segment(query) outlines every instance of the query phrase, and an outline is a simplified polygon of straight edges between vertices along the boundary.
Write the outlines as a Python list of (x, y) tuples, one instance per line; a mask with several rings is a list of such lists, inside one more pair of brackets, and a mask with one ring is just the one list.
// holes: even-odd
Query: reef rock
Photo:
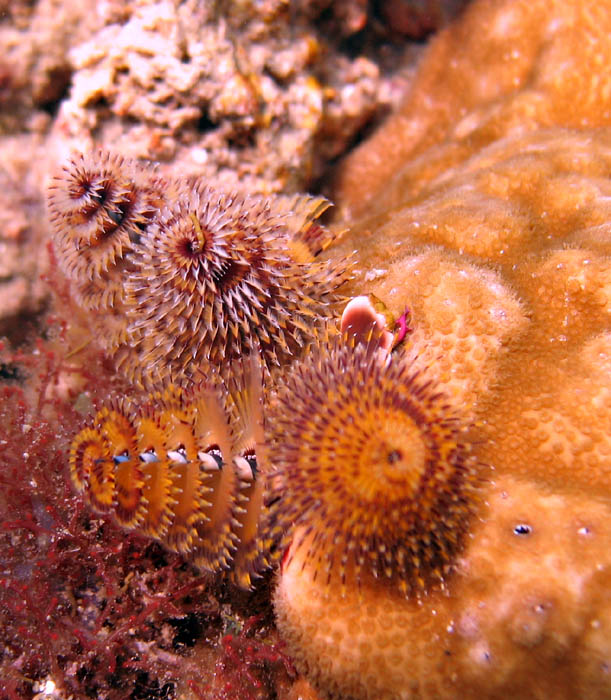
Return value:
[(404, 597), (391, 582), (372, 578), (345, 590), (337, 575), (321, 581), (304, 548), (293, 548), (281, 574), (275, 600), (279, 626), (299, 667), (325, 697), (375, 698), (504, 697), (605, 698), (611, 694), (611, 327), (611, 149), (610, 122), (611, 2), (496, 2), (481, 0), (431, 42), (403, 108), (347, 160), (336, 186), (339, 205), (353, 227), (336, 252), (358, 249), (358, 271), (351, 290), (376, 295), (396, 317), (410, 309), (412, 333), (395, 352), (413, 356), (473, 427), (475, 454), (488, 469), (481, 507), (443, 591), (433, 588), (420, 598)]
[(23, 336), (23, 319), (39, 312), (48, 302), (47, 291), (38, 278), (48, 268), (43, 193), (50, 174), (75, 151), (89, 152), (102, 145), (125, 156), (165, 161), (159, 172), (203, 176), (207, 182), (252, 192), (299, 191), (325, 171), (329, 164), (350, 146), (357, 132), (399, 98), (406, 75), (385, 75), (381, 49), (348, 54), (341, 42), (354, 31), (371, 31), (372, 20), (364, 10), (355, 22), (313, 0), (290, 4), (279, 0), (218, 3), (213, 1), (119, 0), (0, 0), (0, 247), (3, 251), (0, 280), (0, 332), (18, 343)]
[(313, 23), (317, 11), (308, 1), (290, 6), (276, 0), (259, 3), (139, 1), (122, 5), (122, 15), (105, 17), (103, 25), (85, 41), (73, 45), (68, 57), (73, 74), (69, 97), (64, 101), (56, 125), (68, 142), (60, 157), (65, 157), (70, 147), (86, 150), (92, 147), (92, 138), (129, 156), (175, 162), (184, 174), (197, 174), (231, 188), (239, 183), (251, 191), (299, 189), (321, 173), (326, 161), (344, 151), (355, 135), (393, 97), (375, 61), (361, 55), (351, 59)]

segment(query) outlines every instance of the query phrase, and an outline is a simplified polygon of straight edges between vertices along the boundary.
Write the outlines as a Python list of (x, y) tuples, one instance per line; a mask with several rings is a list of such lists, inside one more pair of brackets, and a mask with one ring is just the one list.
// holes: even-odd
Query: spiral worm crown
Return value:
[(233, 581), (246, 589), (269, 564), (269, 544), (260, 527), (264, 505), (265, 473), (257, 446), (261, 443), (260, 393), (254, 385), (233, 383), (230, 392), (201, 381), (186, 391), (173, 386), (160, 393), (152, 394), (147, 401), (136, 405), (124, 398), (113, 401), (101, 409), (75, 437), (71, 445), (69, 465), (73, 483), (97, 512), (112, 514), (120, 526), (160, 540), (170, 550), (182, 553), (198, 567), (210, 571), (229, 570)]
[(329, 204), (320, 198), (279, 198), (277, 203), (261, 197), (219, 193), (201, 184), (187, 193), (163, 211), (142, 240), (142, 250), (127, 281), (130, 344), (135, 352), (126, 358), (126, 367), (133, 378), (147, 383), (147, 378), (190, 376), (195, 368), (209, 365), (221, 367), (259, 348), (267, 365), (279, 364), (295, 353), (310, 335), (315, 335), (322, 319), (329, 315), (329, 305), (340, 299), (335, 292), (347, 277), (347, 265), (316, 261), (310, 249), (321, 245), (321, 236), (311, 221)]
[(271, 197), (220, 192), (193, 178), (161, 178), (154, 169), (100, 150), (92, 155), (75, 155), (53, 179), (48, 191), (48, 205), (58, 263), (71, 284), (76, 305), (86, 312), (85, 320), (98, 343), (133, 382), (150, 389), (167, 380), (183, 383), (205, 367), (228, 369), (232, 361), (258, 351), (267, 366), (284, 364), (318, 333), (321, 323), (333, 315), (333, 305), (341, 299), (338, 290), (349, 276), (350, 261), (322, 261), (316, 257), (334, 241), (334, 235), (316, 221), (331, 204), (322, 197), (276, 195)]
[(134, 162), (102, 151), (89, 155), (75, 155), (53, 179), (49, 187), (48, 205), (60, 267), (68, 277), (81, 285), (89, 280), (98, 281), (105, 278), (126, 255), (130, 253), (162, 200), (161, 190), (142, 168)]
[[(277, 499), (272, 511), (270, 531), (284, 540), (290, 551), (307, 546), (307, 560), (325, 577), (337, 572), (344, 584), (349, 576), (359, 582), (366, 573), (391, 579), (407, 595), (421, 595), (433, 585), (443, 585), (451, 569), (478, 500), (480, 471), (457, 415), (434, 385), (402, 358), (382, 362), (374, 346), (360, 344), (354, 347), (346, 336), (314, 351), (303, 363), (297, 366), (280, 389), (270, 418), (274, 489)], [(301, 534), (296, 542), (292, 538), (297, 527)]]

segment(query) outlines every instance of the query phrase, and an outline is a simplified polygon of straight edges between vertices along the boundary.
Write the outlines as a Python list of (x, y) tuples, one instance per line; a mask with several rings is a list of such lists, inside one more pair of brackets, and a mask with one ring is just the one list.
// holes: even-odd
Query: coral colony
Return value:
[(611, 16), (608, 3), (475, 0), (459, 19), (430, 43), (404, 106), (345, 162), (336, 192), (352, 227), (349, 236), (335, 236), (318, 221), (329, 203), (319, 197), (256, 196), (217, 191), (201, 181), (163, 178), (151, 167), (103, 152), (73, 157), (55, 177), (48, 197), (58, 266), (71, 286), (54, 285), (72, 323), (51, 326), (32, 356), (3, 356), (3, 489), (6, 517), (1, 529), (0, 623), (5, 634), (0, 662), (9, 699), (60, 688), (66, 696), (108, 698), (288, 698), (295, 668), (312, 684), (303, 694), (345, 700), (440, 698), (608, 698), (611, 693), (610, 292), (609, 246), (611, 147), (608, 131)]
[[(443, 589), (431, 587), (418, 599), (402, 595), (378, 564), (378, 578), (361, 573), (361, 587), (339, 577), (344, 531), (335, 519), (336, 496), (347, 487), (339, 475), (324, 492), (333, 495), (328, 505), (320, 485), (307, 507), (312, 516), (296, 527), (274, 589), (275, 619), (299, 670), (304, 671), (325, 697), (374, 698), (540, 697), (604, 699), (611, 695), (611, 237), (611, 162), (609, 78), (596, 68), (611, 62), (610, 2), (474, 1), (455, 24), (432, 41), (401, 109), (344, 161), (336, 196), (352, 230), (333, 253), (356, 247), (361, 276), (352, 286), (380, 298), (397, 315), (409, 306), (411, 332), (402, 351), (431, 378), (466, 426), (472, 421), (471, 455), (489, 465), (475, 516), (471, 518)], [(325, 530), (339, 534), (332, 567), (312, 557), (321, 542), (319, 513), (330, 516)], [(312, 464), (305, 448), (293, 455), (285, 448), (280, 467), (288, 473), (292, 464)], [(337, 410), (322, 420), (332, 430), (343, 417), (349, 434), (350, 413)], [(312, 416), (302, 430), (304, 437), (322, 432)], [(332, 397), (339, 409), (343, 399), (338, 390)]]

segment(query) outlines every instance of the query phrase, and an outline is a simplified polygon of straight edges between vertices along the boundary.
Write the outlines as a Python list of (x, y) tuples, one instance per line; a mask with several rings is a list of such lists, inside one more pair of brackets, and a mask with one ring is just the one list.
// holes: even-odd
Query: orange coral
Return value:
[[(414, 434), (400, 419), (397, 430), (387, 429), (388, 409), (374, 415), (367, 381), (349, 383), (355, 360), (370, 368), (363, 350), (345, 359), (346, 374), (327, 372), (334, 358), (310, 357), (274, 395), (273, 455), (279, 469), (274, 478), (276, 523), (289, 528), (290, 543), (275, 596), (278, 625), (300, 669), (324, 696), (361, 698), (476, 697), (606, 698), (610, 695), (611, 474), (610, 202), (611, 138), (601, 126), (609, 126), (610, 11), (607, 3), (530, 0), (476, 0), (459, 20), (431, 43), (403, 109), (348, 161), (337, 190), (342, 210), (352, 219), (352, 231), (333, 252), (337, 259), (358, 248), (358, 274), (346, 290), (379, 298), (396, 318), (409, 309), (411, 332), (389, 362), (426, 375), (444, 396), (443, 415), (460, 416), (460, 424), (471, 425), (469, 458), (492, 465), (476, 514), (461, 523), (458, 545), (438, 546), (445, 564), (417, 553), (402, 570), (388, 510), (353, 509), (358, 524), (334, 493), (347, 485), (332, 474), (354, 470), (351, 488), (395, 463), (394, 450), (373, 452), (345, 440), (363, 420), (404, 446)], [(125, 523), (145, 483), (94, 424), (83, 434), (83, 467), (74, 466), (76, 483), (95, 485), (95, 508), (117, 513), (119, 483)], [(286, 254), (296, 266), (311, 260), (330, 238), (316, 223), (322, 200), (279, 200), (273, 206), (287, 227)], [(242, 491), (254, 510), (233, 517), (256, 539), (262, 485), (253, 470)], [(230, 561), (236, 541), (213, 532), (221, 551), (201, 554), (216, 567)], [(434, 543), (444, 513), (425, 498), (420, 513), (438, 518), (425, 544)], [(178, 500), (160, 470), (155, 502)], [(169, 533), (174, 503), (156, 516), (159, 537)], [(255, 546), (242, 559), (249, 578), (258, 568)], [(252, 456), (247, 446), (232, 476), (247, 474)], [(110, 416), (120, 426), (118, 403), (98, 421), (110, 430)], [(441, 404), (431, 398), (421, 426), (426, 428)], [(365, 545), (353, 545), (352, 524), (367, 533)], [(136, 337), (141, 357), (163, 360)], [(371, 370), (383, 388), (385, 367), (377, 363)], [(359, 565), (358, 554), (370, 552), (373, 565)], [(188, 535), (179, 535), (173, 545), (188, 550)], [(203, 229), (197, 216), (190, 230), (196, 240)], [(176, 521), (185, 532), (190, 505), (183, 501), (185, 518)], [(304, 379), (324, 392), (304, 393)], [(353, 306), (349, 314), (357, 334), (359, 325)], [(322, 497), (330, 494), (332, 506), (326, 514)], [(380, 533), (370, 524), (376, 520), (387, 525)], [(310, 478), (324, 469), (330, 480)], [(242, 351), (225, 345), (228, 357)], [(198, 320), (181, 316), (178, 326)], [(290, 420), (296, 405), (302, 417)]]
[[(610, 658), (611, 500), (611, 284), (610, 207), (611, 141), (606, 130), (592, 127), (609, 125), (609, 75), (604, 70), (611, 56), (611, 14), (607, 3), (478, 1), (431, 43), (403, 109), (348, 161), (339, 190), (343, 211), (354, 218), (352, 230), (336, 252), (357, 248), (359, 272), (348, 291), (373, 293), (397, 316), (409, 308), (412, 331), (399, 349), (442, 388), (453, 406), (474, 424), (475, 455), (494, 469), (482, 496), (486, 504), (473, 521), (453, 573), (446, 578), (447, 596), (434, 591), (421, 601), (402, 597), (383, 581), (362, 578), (361, 588), (342, 586), (340, 569), (333, 569), (329, 585), (316, 575), (319, 567), (302, 546), (294, 549), (279, 578), (276, 605), (279, 627), (302, 669), (325, 696), (364, 698), (455, 697), (607, 697), (611, 691), (608, 671)], [(296, 540), (307, 535), (305, 523), (297, 527)]]
[(608, 3), (577, 0), (519, 0), (511, 1), (480, 0), (469, 4), (461, 18), (440, 33), (429, 46), (401, 109), (368, 141), (347, 158), (341, 170), (335, 196), (350, 217), (360, 216), (373, 210), (381, 212), (399, 203), (406, 191), (416, 194), (431, 181), (483, 148), (509, 135), (526, 136), (538, 129), (557, 127), (577, 128), (609, 126), (611, 118), (608, 107), (610, 78), (604, 68), (611, 61), (611, 18)]
[(548, 698), (605, 698), (609, 696), (608, 664), (611, 634), (610, 601), (611, 569), (599, 563), (607, 560), (610, 534), (608, 508), (581, 495), (571, 502), (547, 494), (539, 486), (504, 477), (492, 485), (487, 494), (488, 511), (472, 528), (469, 544), (450, 583), (449, 595), (433, 591), (424, 601), (405, 598), (400, 592), (366, 576), (359, 587), (348, 587), (344, 596), (337, 569), (329, 585), (321, 585), (303, 547), (297, 550), (283, 569), (275, 596), (278, 625), (295, 657), (296, 664), (322, 689), (324, 697), (378, 699), (452, 697), (501, 699), (509, 697)]

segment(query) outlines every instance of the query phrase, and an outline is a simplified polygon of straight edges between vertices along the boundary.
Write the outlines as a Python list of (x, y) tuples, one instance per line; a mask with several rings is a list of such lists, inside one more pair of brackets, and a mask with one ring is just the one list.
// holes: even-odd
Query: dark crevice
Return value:
[(44, 94), (40, 95), (37, 100), (37, 106), (52, 117), (56, 116), (59, 110), (61, 103), (68, 97), (71, 84), (72, 72), (68, 66), (62, 66), (54, 69), (50, 72), (47, 85)]
[(199, 133), (207, 133), (216, 129), (218, 125), (211, 119), (207, 111), (203, 110), (200, 117), (196, 123), (196, 128)]

